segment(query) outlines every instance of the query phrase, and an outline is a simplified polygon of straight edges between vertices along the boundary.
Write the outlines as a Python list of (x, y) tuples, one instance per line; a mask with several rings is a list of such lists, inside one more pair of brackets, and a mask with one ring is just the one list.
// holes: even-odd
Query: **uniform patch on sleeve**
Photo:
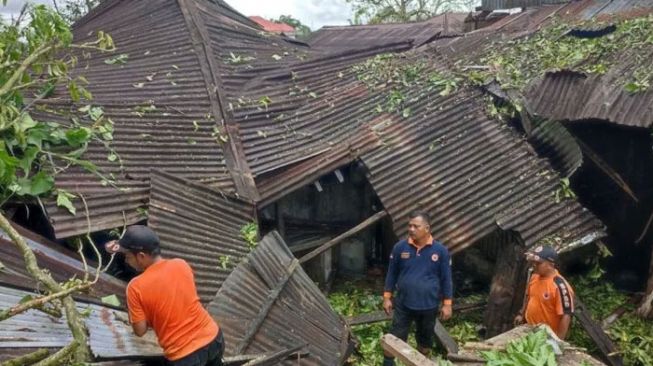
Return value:
[(401, 259), (409, 259), (410, 257), (410, 252), (402, 252), (401, 255)]
[(574, 306), (572, 296), (569, 290), (567, 283), (561, 277), (557, 277), (553, 280), (559, 291), (562, 308), (564, 314), (572, 314), (574, 311)]

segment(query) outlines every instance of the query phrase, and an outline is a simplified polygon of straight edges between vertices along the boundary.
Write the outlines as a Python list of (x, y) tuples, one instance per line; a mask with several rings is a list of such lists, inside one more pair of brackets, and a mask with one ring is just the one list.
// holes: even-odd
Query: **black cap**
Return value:
[(159, 249), (159, 239), (155, 232), (148, 227), (143, 225), (134, 225), (128, 227), (121, 239), (117, 240), (121, 250), (153, 252)]
[(556, 250), (550, 246), (539, 246), (528, 252), (527, 251), (527, 256), (528, 260), (537, 261), (545, 261), (543, 260), (549, 261), (553, 263), (557, 263), (558, 259), (558, 255)]

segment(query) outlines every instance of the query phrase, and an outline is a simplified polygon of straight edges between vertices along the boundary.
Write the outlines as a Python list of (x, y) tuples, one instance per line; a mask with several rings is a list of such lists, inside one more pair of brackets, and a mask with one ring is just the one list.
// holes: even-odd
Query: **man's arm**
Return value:
[(385, 311), (389, 316), (392, 311), (392, 295), (395, 288), (398, 276), (398, 272), (399, 268), (398, 259), (399, 253), (397, 253), (397, 245), (395, 245), (392, 250), (389, 261), (388, 271), (386, 275), (383, 297), (384, 298), (383, 307)]
[(571, 314), (564, 314), (561, 319), (559, 325), (558, 329), (556, 333), (559, 338), (563, 340), (566, 338), (571, 322)]
[(143, 336), (148, 330), (147, 319), (146, 321), (145, 313), (141, 304), (139, 291), (133, 285), (132, 287), (133, 282), (130, 282), (127, 287), (126, 296), (127, 294), (127, 300), (129, 319), (133, 330), (135, 335), (139, 337)]
[(145, 320), (140, 321), (135, 323), (132, 323), (132, 327), (133, 331), (136, 336), (141, 337), (147, 332), (148, 328), (146, 320)]
[(562, 316), (557, 329), (555, 331), (559, 338), (564, 339), (568, 332), (574, 310), (573, 294), (572, 293), (567, 282), (562, 277), (558, 276), (553, 279), (558, 291), (557, 302), (557, 313)]
[(443, 296), (443, 302), (441, 312), (441, 320), (447, 320), (451, 318), (452, 314), (453, 285), (452, 280), (451, 259), (448, 250), (443, 245), (443, 248), (440, 269), (441, 269), (440, 278), (440, 286), (442, 290)]

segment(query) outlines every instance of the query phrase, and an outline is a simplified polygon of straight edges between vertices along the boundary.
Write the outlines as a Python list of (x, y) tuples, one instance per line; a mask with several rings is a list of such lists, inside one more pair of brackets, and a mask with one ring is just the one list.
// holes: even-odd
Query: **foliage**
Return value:
[(561, 178), (559, 187), (553, 192), (555, 202), (558, 203), (568, 199), (575, 199), (576, 195), (570, 186), (570, 182), (569, 178)]
[(282, 15), (278, 18), (271, 21), (282, 24), (286, 24), (293, 27), (295, 30), (297, 39), (307, 39), (311, 34), (311, 29), (299, 20), (290, 15)]
[(487, 361), (486, 366), (556, 366), (555, 354), (551, 345), (547, 343), (547, 334), (545, 330), (541, 329), (511, 342), (507, 346), (505, 351), (486, 351), (482, 353), (483, 358)]
[(554, 22), (550, 25), (529, 36), (489, 45), (480, 58), (480, 63), (487, 68), (480, 70), (468, 71), (464, 70), (467, 61), (463, 60), (457, 63), (459, 71), (464, 71), (468, 78), (477, 83), (483, 83), (490, 79), (496, 80), (505, 90), (510, 89), (522, 90), (534, 79), (549, 71), (572, 70), (590, 74), (604, 74), (613, 63), (620, 62), (623, 58), (623, 50), (627, 49), (636, 61), (634, 71), (621, 76), (621, 82), (627, 91), (634, 93), (647, 90), (653, 82), (653, 69), (647, 61), (648, 55), (639, 54), (643, 44), (653, 44), (653, 16), (643, 17), (619, 21), (615, 32), (602, 37), (592, 38), (581, 38), (569, 35), (572, 28), (579, 27), (595, 28), (607, 25), (593, 20), (577, 24)]
[(349, 21), (354, 24), (400, 23), (426, 20), (438, 14), (448, 11), (471, 11), (476, 1), (472, 0), (402, 0), (398, 1), (392, 0), (346, 0), (351, 5), (353, 12), (353, 18)]
[[(247, 244), (250, 250), (253, 250), (257, 246), (258, 242), (258, 225), (253, 222), (245, 225), (241, 227), (240, 232), (241, 236)], [(226, 268), (226, 263), (222, 266)]]
[(407, 106), (408, 102), (414, 101), (425, 95), (424, 92), (416, 96), (410, 91), (414, 90), (435, 91), (441, 96), (445, 96), (457, 90), (462, 81), (459, 77), (451, 76), (437, 70), (430, 70), (428, 63), (422, 60), (404, 57), (394, 54), (379, 54), (359, 64), (353, 66), (352, 70), (363, 83), (370, 89), (384, 91), (384, 101), (377, 105), (376, 112), (399, 112), (405, 119), (412, 115), (411, 109)]
[[(639, 318), (634, 314), (636, 304), (628, 305), (628, 312), (620, 318), (606, 331), (621, 351), (627, 366), (638, 366), (653, 365), (653, 321)], [(595, 319), (603, 319), (616, 309), (627, 301), (628, 297), (615, 289), (611, 283), (601, 278), (593, 279), (587, 276), (573, 277), (571, 281), (577, 294), (582, 300)], [(597, 354), (599, 350), (577, 322), (573, 322), (568, 341), (574, 345), (586, 348), (593, 354)]]
[[(89, 51), (104, 51), (114, 49), (111, 37), (101, 32), (97, 32), (97, 40), (78, 45), (72, 43), (72, 34), (66, 22), (57, 14), (43, 5), (26, 7), (26, 14), (12, 24), (0, 24), (0, 112), (0, 202), (13, 198), (28, 200), (55, 193), (57, 197), (57, 203), (73, 211), (71, 202), (72, 194), (60, 190), (54, 191), (54, 175), (72, 166), (78, 166), (101, 176), (94, 165), (80, 158), (91, 142), (95, 141), (108, 147), (112, 138), (113, 122), (105, 116), (101, 107), (89, 104), (66, 112), (46, 110), (50, 114), (61, 114), (70, 121), (65, 123), (35, 120), (32, 114), (36, 108), (37, 102), (51, 95), (57, 86), (65, 86), (70, 99), (77, 104), (91, 101), (92, 95), (85, 87), (89, 82), (82, 76), (73, 76), (72, 71), (79, 61), (72, 49), (82, 49), (84, 58), (91, 56)], [(117, 156), (114, 151), (109, 156)]]
[[(62, 18), (71, 24), (78, 20), (100, 3), (100, 0), (64, 0), (62, 3), (61, 1), (53, 0), (53, 4), (56, 10)], [(63, 3), (62, 6), (58, 4)]]

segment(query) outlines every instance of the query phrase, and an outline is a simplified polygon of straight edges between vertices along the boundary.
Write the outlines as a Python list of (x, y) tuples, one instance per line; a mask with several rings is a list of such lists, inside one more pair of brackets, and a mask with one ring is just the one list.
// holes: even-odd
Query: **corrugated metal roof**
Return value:
[(569, 2), (569, 0), (483, 0), (481, 6), (482, 9), (491, 11), (493, 10), (508, 9), (526, 7), (530, 7), (546, 5), (561, 4)]
[[(259, 353), (274, 352), (307, 344), (303, 349), (309, 354), (301, 360), (301, 365), (320, 365), (329, 366), (342, 364), (347, 356), (349, 332), (343, 319), (333, 311), (324, 295), (302, 269), (278, 233), (272, 232), (264, 237), (253, 252), (231, 273), (210, 305), (209, 310), (221, 325), (225, 336), (226, 355), (231, 356), (240, 353)], [(289, 360), (278, 364), (287, 365), (295, 365), (297, 360)], [(246, 339), (248, 333), (252, 335), (251, 339)], [(260, 325), (255, 321), (261, 319)]]
[[(427, 91), (420, 98), (418, 92), (404, 89), (405, 100), (412, 101), (405, 106), (412, 110), (411, 117), (379, 116), (375, 128), (385, 146), (361, 157), (368, 168), (370, 182), (393, 220), (395, 231), (399, 237), (405, 236), (409, 213), (414, 210), (425, 210), (431, 214), (433, 233), (454, 252), (464, 249), (500, 227), (517, 231), (528, 246), (548, 236), (559, 237), (568, 245), (597, 232), (603, 235), (603, 225), (574, 199), (556, 203), (554, 195), (560, 184), (560, 178), (547, 161), (538, 157), (529, 144), (510, 127), (485, 115), (482, 94), (467, 89), (444, 97), (436, 91)], [(441, 60), (435, 59), (433, 65), (442, 65)], [(422, 74), (427, 75), (431, 69), (425, 69)]]
[[(245, 225), (255, 221), (255, 209), (253, 204), (238, 198), (160, 171), (155, 171), (152, 175), (148, 225), (156, 231), (160, 239), (163, 256), (172, 256), (185, 259), (193, 269), (198, 293), (203, 303), (207, 303), (212, 300), (215, 294), (229, 274), (232, 266), (240, 261), (249, 251), (247, 244), (241, 236), (240, 229)], [(221, 260), (229, 256), (227, 269), (221, 266)]]
[(283, 23), (277, 23), (266, 19), (260, 16), (249, 16), (249, 18), (261, 26), (265, 30), (269, 32), (282, 33), (295, 33), (295, 28), (287, 24)]
[[(132, 357), (162, 356), (162, 351), (157, 342), (155, 335), (151, 331), (142, 337), (136, 337), (128, 323), (118, 319), (127, 319), (127, 313), (98, 305), (77, 303), (79, 311), (90, 313), (84, 320), (89, 331), (89, 340), (92, 353), (97, 357), (110, 359)], [(57, 319), (37, 310), (28, 311), (2, 321), (2, 327), (0, 331), (0, 354), (4, 353), (3, 349), (11, 349), (24, 348), (27, 354), (30, 350), (40, 348), (61, 348), (70, 343), (73, 339), (65, 319)], [(6, 287), (0, 287), (0, 308), (6, 309), (20, 302), (22, 298), (33, 293), (13, 289)]]
[[(614, 80), (627, 71), (622, 67), (617, 67), (608, 74), (600, 76), (566, 72), (558, 72), (548, 73), (538, 82), (534, 82), (531, 87), (526, 93), (527, 99), (535, 113), (550, 119), (572, 121), (594, 120), (598, 119), (623, 125), (641, 127), (653, 127), (653, 90), (634, 94), (627, 92), (621, 82)], [(653, 46), (649, 55), (653, 56)]]
[[(18, 226), (13, 225), (25, 239), (27, 243), (34, 252), (38, 263), (42, 268), (48, 270), (56, 281), (63, 282), (75, 277), (83, 279), (84, 267), (77, 254), (71, 252), (60, 245)], [(30, 290), (36, 289), (37, 285), (26, 269), (24, 259), (21, 253), (5, 232), (0, 231), (0, 261), (6, 268), (0, 271), (0, 284)], [(88, 293), (75, 295), (78, 298), (99, 303), (101, 296), (116, 295), (125, 305), (125, 283), (109, 275), (102, 273), (97, 283), (92, 287)], [(89, 266), (93, 266), (93, 262), (89, 260)], [(92, 267), (88, 267), (93, 271)]]
[[(653, 57), (653, 47), (645, 42), (631, 46), (626, 45), (615, 54), (603, 58), (609, 70), (602, 75), (588, 75), (571, 70), (553, 71), (545, 74), (546, 70), (540, 70), (544, 76), (533, 81), (525, 93), (531, 110), (546, 119), (579, 121), (597, 119), (629, 126), (648, 127), (653, 125), (653, 91), (630, 93), (624, 89), (625, 75), (632, 75), (641, 64), (641, 60)], [(459, 65), (477, 65), (487, 50), (499, 47), (510, 47), (510, 42), (536, 32), (557, 18), (570, 23), (591, 19), (609, 20), (607, 19), (640, 17), (653, 12), (653, 1), (631, 1), (583, 0), (560, 5), (554, 5), (530, 8), (523, 12), (509, 16), (487, 27), (460, 37), (434, 41), (434, 48)]]
[(331, 53), (367, 48), (373, 46), (379, 46), (390, 43), (409, 42), (414, 46), (419, 46), (432, 40), (439, 35), (461, 33), (467, 13), (443, 13), (425, 21), (409, 23), (381, 24), (346, 26), (326, 26), (313, 33), (308, 41), (311, 47)]

